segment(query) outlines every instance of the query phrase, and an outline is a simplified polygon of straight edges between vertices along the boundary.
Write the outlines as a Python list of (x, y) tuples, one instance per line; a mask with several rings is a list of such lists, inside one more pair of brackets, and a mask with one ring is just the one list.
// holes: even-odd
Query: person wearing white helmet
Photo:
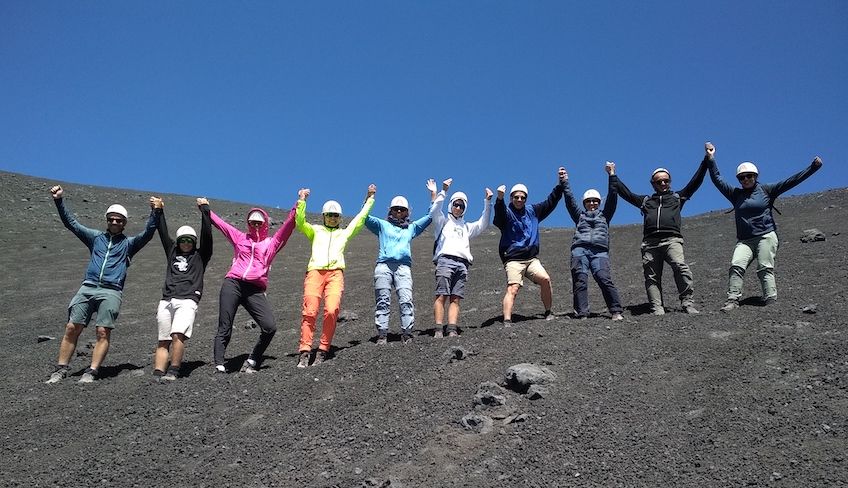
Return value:
[(762, 294), (761, 300), (764, 305), (771, 305), (777, 301), (777, 291), (774, 270), (775, 257), (778, 247), (777, 227), (772, 211), (775, 199), (783, 193), (795, 187), (821, 168), (822, 160), (817, 155), (808, 167), (784, 180), (771, 184), (759, 183), (759, 169), (751, 162), (743, 162), (737, 166), (736, 177), (741, 187), (735, 187), (722, 179), (714, 158), (715, 146), (708, 141), (705, 146), (709, 161), (709, 170), (711, 179), (718, 190), (729, 200), (733, 207), (737, 241), (733, 253), (730, 266), (726, 301), (721, 310), (727, 313), (739, 307), (743, 288), (745, 271), (756, 258), (757, 264), (757, 275), (760, 282)]
[(567, 172), (565, 178), (563, 198), (569, 214), (576, 226), (571, 246), (571, 271), (573, 286), (573, 305), (576, 318), (586, 318), (589, 314), (588, 287), (588, 276), (590, 272), (600, 288), (612, 320), (617, 321), (623, 319), (619, 293), (612, 280), (609, 259), (609, 225), (617, 206), (617, 192), (612, 178), (615, 174), (615, 162), (606, 162), (605, 169), (609, 176), (607, 197), (603, 209), (600, 209), (601, 195), (596, 189), (587, 190), (583, 195), (582, 202), (583, 209), (579, 208), (570, 188)]
[(163, 211), (158, 222), (158, 231), (166, 259), (166, 268), (162, 296), (157, 309), (158, 340), (154, 355), (153, 374), (158, 381), (172, 381), (179, 377), (185, 349), (185, 343), (191, 336), (199, 302), (202, 297), (205, 271), (213, 252), (212, 228), (209, 204), (207, 198), (197, 198), (196, 202), (201, 214), (201, 232), (199, 242), (197, 232), (191, 227), (186, 225), (179, 227), (173, 240), (169, 233), (163, 206)]
[(107, 227), (105, 231), (89, 228), (81, 225), (64, 203), (64, 189), (56, 184), (50, 191), (63, 224), (86, 245), (90, 251), (89, 263), (82, 285), (68, 306), (68, 320), (60, 346), (56, 367), (46, 383), (50, 384), (62, 381), (69, 373), (70, 361), (74, 354), (80, 334), (96, 314), (96, 341), (91, 357), (91, 363), (78, 382), (91, 383), (97, 378), (109, 348), (111, 334), (120, 311), (122, 299), (122, 292), (131, 258), (149, 242), (155, 233), (162, 206), (161, 199), (151, 196), (149, 200), (151, 210), (143, 232), (129, 238), (123, 233), (129, 216), (126, 208), (118, 204), (111, 205), (105, 213)]
[(429, 213), (414, 221), (409, 220), (410, 210), (407, 199), (402, 196), (395, 196), (391, 201), (387, 218), (383, 220), (368, 214), (365, 224), (368, 229), (378, 237), (379, 249), (374, 274), (375, 298), (375, 325), (377, 330), (376, 345), (385, 345), (388, 340), (389, 321), (391, 301), (391, 289), (395, 289), (398, 298), (401, 322), (401, 340), (404, 345), (412, 342), (415, 321), (413, 297), (411, 241), (425, 230), (433, 220)]
[(655, 315), (665, 315), (665, 310), (662, 291), (662, 276), (664, 263), (668, 262), (672, 270), (683, 312), (690, 314), (699, 314), (694, 301), (694, 279), (690, 268), (685, 261), (683, 236), (681, 230), (681, 212), (684, 205), (694, 194), (702, 184), (707, 170), (706, 155), (692, 177), (685, 187), (678, 191), (671, 190), (671, 175), (667, 169), (661, 167), (654, 170), (651, 175), (650, 182), (653, 188), (653, 194), (634, 194), (618, 177), (613, 175), (618, 193), (621, 198), (640, 209), (643, 217), (643, 236), (641, 247), (643, 270), (646, 291), (651, 312)]
[[(478, 221), (466, 222), (464, 218), (468, 204), (468, 199), (464, 192), (456, 192), (450, 196), (448, 216), (442, 214), (442, 205), (446, 197), (446, 192), (450, 187), (453, 179), (449, 178), (443, 181), (441, 191), (437, 192), (435, 180), (431, 179), (427, 181), (427, 186), (433, 199), (429, 214), (433, 218), (435, 236), (433, 261), (436, 266), (435, 273), (436, 284), (435, 289), (434, 315), (435, 327), (434, 338), (440, 338), (447, 334), (450, 338), (458, 335), (458, 319), (460, 307), (460, 301), (463, 297), (468, 275), (468, 268), (472, 265), (473, 258), (470, 249), (470, 239), (479, 235), (488, 227), (491, 216), (491, 200), (494, 193), (486, 187), (482, 213)], [(444, 329), (445, 308), (447, 304), (447, 328)]]
[(306, 202), (311, 190), (304, 188), (299, 190), (295, 218), (295, 227), (311, 241), (311, 254), (304, 280), (304, 289), (300, 340), (298, 348), (298, 360), (297, 367), (303, 368), (308, 366), (312, 349), (317, 317), (322, 297), (324, 301), (324, 308), (322, 330), (318, 349), (312, 362), (313, 366), (321, 364), (329, 355), (339, 313), (344, 287), (344, 277), (345, 265), (344, 252), (347, 244), (363, 227), (367, 216), (373, 206), (376, 187), (373, 183), (368, 188), (365, 201), (358, 214), (353, 217), (346, 227), (341, 227), (342, 208), (338, 202), (329, 199), (322, 207), (322, 225), (306, 223)]
[(508, 206), (504, 201), (506, 186), (502, 185), (497, 188), (497, 198), (495, 202), (493, 224), (502, 232), (499, 244), (499, 255), (503, 263), (507, 278), (507, 286), (502, 303), (503, 309), (503, 323), (506, 328), (512, 326), (512, 313), (515, 299), (521, 287), (525, 276), (540, 286), (541, 300), (545, 309), (544, 318), (549, 321), (555, 318), (551, 309), (553, 300), (551, 279), (538, 258), (540, 247), (539, 224), (554, 211), (563, 193), (566, 172), (561, 166), (558, 170), (558, 182), (546, 199), (536, 204), (527, 205), (528, 191), (527, 187), (520, 183), (513, 186), (510, 191), (510, 202)]

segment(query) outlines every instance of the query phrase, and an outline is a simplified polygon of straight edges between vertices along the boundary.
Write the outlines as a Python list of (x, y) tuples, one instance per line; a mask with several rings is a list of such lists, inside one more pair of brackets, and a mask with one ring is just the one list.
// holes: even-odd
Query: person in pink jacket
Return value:
[(260, 328), (261, 332), (257, 342), (248, 358), (241, 368), (241, 372), (254, 373), (258, 371), (264, 352), (270, 343), (277, 330), (274, 315), (265, 293), (267, 286), (269, 269), (274, 258), (287, 242), (295, 227), (295, 215), (296, 207), (292, 207), (286, 220), (273, 236), (269, 236), (269, 215), (262, 208), (252, 208), (248, 213), (246, 233), (226, 222), (213, 212), (209, 213), (214, 224), (234, 247), (234, 253), (231, 267), (222, 285), (219, 298), (219, 314), (218, 329), (214, 342), (214, 359), (217, 372), (225, 373), (224, 359), (226, 348), (231, 338), (234, 318), (239, 305), (243, 306)]

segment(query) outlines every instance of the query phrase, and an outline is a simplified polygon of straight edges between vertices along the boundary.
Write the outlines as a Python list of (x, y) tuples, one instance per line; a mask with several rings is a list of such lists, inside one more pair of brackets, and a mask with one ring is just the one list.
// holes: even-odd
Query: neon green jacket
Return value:
[(295, 222), (296, 228), (306, 236), (312, 242), (312, 252), (306, 271), (317, 270), (326, 270), (345, 269), (344, 251), (348, 241), (361, 230), (368, 215), (374, 203), (374, 197), (368, 197), (359, 212), (345, 228), (329, 228), (323, 225), (307, 223), (305, 219), (306, 213), (306, 200), (298, 200), (296, 207)]

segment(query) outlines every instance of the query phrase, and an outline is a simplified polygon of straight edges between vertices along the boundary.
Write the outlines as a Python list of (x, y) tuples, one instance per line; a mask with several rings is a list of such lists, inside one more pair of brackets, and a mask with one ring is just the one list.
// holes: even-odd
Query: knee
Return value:
[(98, 327), (96, 331), (96, 337), (97, 341), (104, 341), (109, 339), (111, 330), (107, 328), (102, 327)]
[(513, 284), (508, 286), (506, 292), (506, 296), (511, 297), (515, 297), (519, 293), (520, 287), (518, 284)]

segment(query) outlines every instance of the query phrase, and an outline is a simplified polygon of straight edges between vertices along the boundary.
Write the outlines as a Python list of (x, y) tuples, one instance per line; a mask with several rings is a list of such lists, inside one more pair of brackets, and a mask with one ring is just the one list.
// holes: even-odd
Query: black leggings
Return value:
[(219, 314), (218, 329), (214, 341), (214, 360), (216, 365), (223, 365), (226, 349), (231, 339), (234, 319), (239, 305), (243, 306), (260, 328), (261, 333), (249, 357), (259, 365), (264, 353), (276, 333), (277, 328), (274, 316), (264, 290), (253, 284), (233, 278), (226, 278), (221, 287), (219, 299)]

